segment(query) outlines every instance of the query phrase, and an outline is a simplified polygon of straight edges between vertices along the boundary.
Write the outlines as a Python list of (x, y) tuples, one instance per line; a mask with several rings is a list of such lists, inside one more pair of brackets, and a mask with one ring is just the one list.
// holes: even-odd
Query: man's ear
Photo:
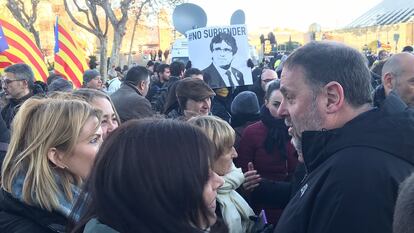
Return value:
[(27, 80), (23, 80), (24, 82), (24, 86), (27, 88), (29, 88), (29, 84)]
[(394, 85), (395, 81), (394, 83), (394, 78), (392, 74), (390, 73), (386, 73), (382, 79), (382, 81), (386, 94), (388, 95), (390, 91), (394, 89), (395, 88)]
[(344, 93), (344, 91), (342, 87), (338, 82), (332, 81), (325, 85), (324, 90), (325, 88), (326, 98), (327, 98), (326, 105), (326, 111), (329, 115), (329, 113), (334, 113), (340, 110), (344, 103), (345, 98)]
[(64, 153), (60, 152), (60, 151), (53, 147), (54, 148), (49, 148), (47, 154), (49, 161), (55, 165), (55, 166), (60, 168), (63, 169), (67, 168), (63, 161), (64, 161)]

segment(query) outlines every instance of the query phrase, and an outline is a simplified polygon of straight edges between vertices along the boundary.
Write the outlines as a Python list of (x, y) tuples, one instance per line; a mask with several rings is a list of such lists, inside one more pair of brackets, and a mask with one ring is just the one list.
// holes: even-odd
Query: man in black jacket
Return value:
[(300, 48), (288, 57), (282, 72), (281, 90), (283, 99), (277, 113), (285, 118), (296, 148), (302, 153), (307, 171), (307, 176), (301, 183), (298, 191), (287, 205), (275, 230), (276, 233), (306, 232), (315, 233), (359, 233), (366, 232), (385, 233), (392, 232), (392, 223), (394, 207), (398, 191), (398, 186), (414, 169), (414, 160), (412, 151), (414, 151), (414, 113), (397, 95), (391, 94), (380, 109), (371, 107), (371, 98), (370, 73), (361, 54), (357, 51), (342, 44), (327, 42), (312, 42)]
[(5, 121), (3, 119), (1, 113), (0, 116), (0, 169), (8, 148), (8, 146), (10, 139), (10, 134), (9, 130), (6, 125)]
[(31, 68), (26, 64), (16, 64), (8, 66), (4, 71), (6, 76), (1, 80), (3, 89), (7, 100), (6, 106), (1, 110), (1, 114), (6, 124), (7, 128), (11, 128), (11, 123), (19, 108), (24, 102), (33, 95), (32, 91), (34, 86), (34, 74)]

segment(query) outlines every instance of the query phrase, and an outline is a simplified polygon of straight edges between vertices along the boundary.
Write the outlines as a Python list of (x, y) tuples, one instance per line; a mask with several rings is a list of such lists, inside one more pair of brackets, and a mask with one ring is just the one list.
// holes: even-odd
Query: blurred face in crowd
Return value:
[(275, 118), (280, 118), (280, 117), (277, 112), (282, 101), (283, 97), (281, 92), (279, 91), (281, 90), (276, 90), (272, 92), (269, 98), (269, 100), (265, 100), (265, 105), (269, 110), (271, 115)]
[(95, 159), (95, 157), (102, 142), (102, 128), (99, 126), (96, 130), (96, 126), (100, 123), (96, 117), (90, 117), (86, 122), (81, 131), (77, 142), (73, 150), (70, 155), (63, 156), (62, 162), (65, 168), (75, 175), (80, 176), (83, 180), (86, 179), (91, 169)]
[(91, 80), (91, 81), (86, 84), (86, 87), (89, 88), (99, 90), (103, 89), (102, 88), (102, 83), (101, 76), (96, 76), (96, 77)]
[(165, 82), (169, 80), (170, 78), (171, 73), (170, 72), (170, 67), (169, 69), (168, 67), (164, 69), (164, 72), (160, 73), (160, 77), (159, 77), (161, 82)]
[(232, 166), (233, 160), (233, 159), (237, 157), (238, 155), (234, 147), (233, 146), (227, 150), (224, 154), (217, 158), (215, 162), (213, 164), (213, 169), (218, 175), (223, 176), (230, 172)]
[(197, 101), (192, 99), (188, 99), (186, 103), (186, 106), (185, 111), (191, 112), (195, 115), (207, 115), (210, 113), (211, 103), (211, 99), (208, 97), (200, 101)]
[(147, 68), (152, 74), (154, 71), (154, 65), (150, 65), (152, 66), (147, 66)]
[(212, 51), (212, 55), (213, 63), (217, 66), (218, 66), (226, 70), (229, 68), (233, 59), (232, 47), (224, 41), (221, 41), (223, 42), (213, 44)]
[(320, 99), (320, 94), (314, 93), (308, 83), (306, 82), (304, 73), (302, 67), (297, 66), (292, 69), (284, 68), (282, 72), (281, 87), (280, 89), (283, 96), (282, 101), (277, 112), (278, 115), (285, 119), (285, 123), (289, 128), (289, 134), (293, 137), (292, 141), (297, 150), (301, 153), (301, 143), (302, 133), (305, 131), (320, 130), (323, 128), (323, 124), (326, 120), (322, 112), (323, 103)]
[(98, 97), (96, 99), (95, 97), (91, 103), (93, 107), (102, 111), (102, 117), (101, 121), (102, 135), (103, 140), (105, 140), (109, 134), (119, 126), (115, 113), (114, 109), (113, 109), (111, 104), (106, 98)]
[(150, 77), (148, 76), (147, 80), (140, 82), (140, 83), (138, 88), (140, 92), (142, 95), (143, 96), (145, 97), (147, 95), (150, 85)]
[(383, 60), (389, 57), (389, 53), (386, 51), (381, 51), (378, 56), (379, 61), (380, 60)]
[(26, 80), (22, 80), (15, 77), (15, 74), (7, 72), (6, 72), (4, 77), (3, 77), (1, 81), (2, 83), (2, 87), (5, 93), (7, 99), (19, 99), (25, 96), (30, 93), (30, 91), (28, 87), (28, 84)]
[(414, 107), (414, 55), (413, 55), (406, 53), (403, 59), (402, 58), (400, 64), (401, 66), (403, 71), (400, 76), (395, 78), (395, 88), (393, 88), (393, 89), (409, 107)]
[(261, 86), (263, 91), (266, 91), (266, 87), (267, 83), (268, 83), (276, 79), (277, 79), (277, 74), (274, 70), (268, 69), (264, 69), (261, 76)]
[(191, 75), (191, 78), (197, 79), (204, 80), (203, 77), (203, 75), (201, 74), (195, 74)]
[(209, 223), (203, 223), (203, 228), (206, 228), (212, 225), (216, 222), (217, 217), (215, 213), (216, 209), (216, 202), (217, 192), (218, 188), (222, 186), (224, 184), (224, 180), (216, 173), (214, 171), (210, 170), (209, 175), (209, 179), (207, 183), (204, 187), (203, 194), (203, 198), (207, 207), (209, 211), (208, 215), (208, 219)]

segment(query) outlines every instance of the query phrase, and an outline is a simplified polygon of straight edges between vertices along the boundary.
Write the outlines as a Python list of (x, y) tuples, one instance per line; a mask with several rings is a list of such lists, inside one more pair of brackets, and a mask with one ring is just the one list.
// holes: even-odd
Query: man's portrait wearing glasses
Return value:
[(231, 66), (235, 55), (238, 49), (235, 38), (227, 33), (220, 33), (212, 38), (210, 45), (210, 50), (212, 54), (212, 63), (208, 67), (203, 70), (204, 74), (204, 80), (209, 84), (211, 88), (215, 88), (237, 86), (244, 85), (243, 75), (240, 71), (235, 68)]

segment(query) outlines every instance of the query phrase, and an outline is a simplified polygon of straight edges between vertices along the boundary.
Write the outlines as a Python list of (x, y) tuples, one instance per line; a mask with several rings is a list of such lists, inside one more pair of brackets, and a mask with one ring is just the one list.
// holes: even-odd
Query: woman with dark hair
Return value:
[(84, 214), (72, 232), (140, 232), (145, 233), (208, 232), (210, 226), (217, 222), (215, 213), (217, 190), (223, 183), (222, 179), (210, 169), (210, 162), (215, 152), (212, 143), (201, 130), (184, 122), (167, 120), (143, 119), (141, 120), (132, 120), (122, 125), (109, 136), (99, 153), (90, 177), (84, 191), (83, 200), (77, 203), (77, 209), (85, 209)]
[[(244, 172), (255, 169), (257, 170), (261, 177), (274, 181), (289, 181), (296, 167), (298, 161), (296, 152), (290, 141), (290, 137), (288, 133), (288, 127), (285, 125), (284, 120), (277, 115), (277, 111), (282, 99), (282, 95), (280, 91), (280, 80), (274, 80), (268, 84), (265, 96), (265, 103), (261, 109), (260, 114), (261, 121), (255, 123), (249, 126), (245, 129), (241, 138), (237, 152), (239, 156), (235, 161), (236, 166), (241, 167)], [(272, 223), (279, 218), (282, 210), (274, 210), (272, 211), (266, 210), (268, 216)], [(263, 208), (264, 206), (252, 204), (256, 212)]]
[(73, 95), (82, 98), (96, 109), (102, 111), (101, 125), (103, 133), (101, 137), (105, 140), (108, 135), (119, 126), (121, 122), (113, 103), (108, 95), (101, 91), (93, 89), (87, 88), (81, 88), (73, 92)]
[(187, 78), (176, 82), (175, 93), (175, 97), (178, 104), (178, 109), (174, 109), (166, 115), (168, 118), (179, 119), (188, 119), (194, 116), (205, 115), (209, 115), (211, 108), (211, 98), (216, 95), (213, 90), (203, 81), (199, 79)]

